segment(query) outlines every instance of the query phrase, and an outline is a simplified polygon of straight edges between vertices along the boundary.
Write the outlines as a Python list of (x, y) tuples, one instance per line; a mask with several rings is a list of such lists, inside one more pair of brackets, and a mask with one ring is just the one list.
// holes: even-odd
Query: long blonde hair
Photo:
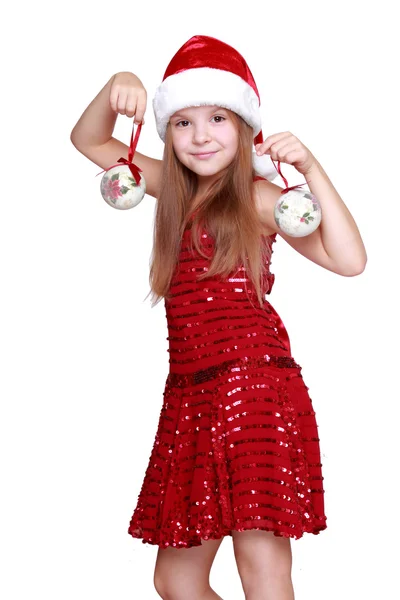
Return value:
[[(266, 280), (265, 276), (271, 252), (271, 248), (262, 232), (262, 227), (254, 201), (253, 180), (255, 175), (252, 164), (253, 130), (238, 114), (230, 112), (239, 132), (239, 140), (237, 153), (230, 165), (219, 174), (219, 178), (214, 182), (201, 202), (193, 218), (191, 242), (202, 257), (207, 257), (200, 245), (201, 223), (205, 224), (209, 233), (215, 240), (215, 250), (208, 271), (197, 276), (199, 281), (216, 275), (226, 277), (237, 270), (239, 265), (244, 265), (248, 276), (253, 282), (260, 306), (262, 306)], [(177, 263), (182, 236), (192, 212), (192, 204), (197, 192), (197, 176), (178, 160), (173, 148), (170, 128), (168, 124), (166, 135), (161, 178), (160, 194), (157, 201), (152, 252), (149, 277), (153, 307), (164, 297), (168, 299), (171, 280)]]

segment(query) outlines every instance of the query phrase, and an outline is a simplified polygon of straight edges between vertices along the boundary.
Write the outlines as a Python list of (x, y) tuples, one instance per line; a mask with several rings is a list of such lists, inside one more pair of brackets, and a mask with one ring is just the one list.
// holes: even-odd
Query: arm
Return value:
[[(110, 105), (110, 96), (115, 77), (114, 74), (85, 110), (73, 129), (70, 138), (75, 148), (90, 160), (103, 169), (107, 168), (116, 163), (120, 157), (128, 158), (129, 147), (112, 136), (118, 114)], [(159, 192), (159, 184), (161, 173), (162, 161), (148, 157), (136, 151), (132, 161), (142, 170), (146, 183), (147, 194), (158, 198)], [(141, 85), (140, 79), (137, 83)]]
[(304, 176), (310, 190), (320, 202), (322, 210), (322, 219), (319, 227), (322, 243), (326, 253), (339, 270), (343, 270), (343, 274), (359, 274), (364, 270), (367, 260), (366, 251), (358, 228), (350, 212), (332, 184), (319, 162), (316, 159), (311, 168)]
[[(354, 276), (362, 272), (363, 269), (356, 264), (351, 249), (346, 249), (343, 245), (343, 241), (337, 243), (342, 250), (340, 254), (341, 260), (337, 260), (338, 253), (332, 257), (328, 254), (323, 243), (322, 234), (322, 223), (330, 218), (327, 211), (324, 212), (324, 204), (321, 202), (323, 212), (321, 224), (313, 233), (303, 237), (295, 237), (286, 235), (277, 225), (275, 221), (274, 214), (275, 204), (281, 196), (282, 188), (269, 181), (258, 181), (253, 184), (256, 194), (257, 207), (261, 222), (264, 228), (268, 230), (268, 234), (272, 231), (278, 233), (293, 249), (306, 258), (318, 265), (326, 269), (343, 276)], [(337, 238), (337, 231), (334, 227), (334, 234)], [(315, 184), (312, 190), (315, 194)], [(319, 189), (319, 195), (322, 189)]]
[(270, 136), (261, 143), (256, 145), (258, 155), (269, 154), (273, 160), (278, 160), (288, 164), (292, 164), (305, 178), (310, 190), (320, 202), (322, 209), (322, 220), (320, 226), (310, 235), (299, 238), (286, 236), (278, 229), (274, 220), (274, 206), (279, 197), (282, 190), (270, 182), (266, 185), (260, 186), (261, 198), (261, 215), (264, 223), (270, 223), (272, 228), (278, 232), (293, 248), (314, 262), (332, 271), (344, 276), (353, 276), (362, 273), (365, 267), (367, 259), (365, 248), (355, 221), (320, 164), (306, 146), (295, 136), (290, 132), (281, 132)]
[(113, 75), (107, 83), (85, 110), (74, 127), (71, 133), (71, 141), (77, 148), (85, 146), (100, 146), (104, 144), (111, 138), (115, 125), (118, 113), (112, 110), (110, 103), (110, 94), (115, 75)]

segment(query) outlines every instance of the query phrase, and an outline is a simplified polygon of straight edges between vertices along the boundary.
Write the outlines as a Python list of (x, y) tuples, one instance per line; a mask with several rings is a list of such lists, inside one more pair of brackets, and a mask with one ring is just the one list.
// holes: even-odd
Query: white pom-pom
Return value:
[(270, 181), (276, 178), (279, 174), (272, 161), (270, 155), (264, 155), (266, 154), (260, 156), (253, 152), (253, 166), (256, 173)]

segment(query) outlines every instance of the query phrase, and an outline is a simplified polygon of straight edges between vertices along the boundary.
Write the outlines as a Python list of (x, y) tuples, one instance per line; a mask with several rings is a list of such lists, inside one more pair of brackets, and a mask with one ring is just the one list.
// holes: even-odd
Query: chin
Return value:
[(200, 164), (196, 161), (190, 161), (190, 164), (186, 163), (186, 166), (194, 172), (199, 175), (205, 176), (212, 176), (217, 174), (223, 170), (228, 167), (231, 161), (225, 161), (222, 163), (212, 165), (208, 163), (200, 163)]

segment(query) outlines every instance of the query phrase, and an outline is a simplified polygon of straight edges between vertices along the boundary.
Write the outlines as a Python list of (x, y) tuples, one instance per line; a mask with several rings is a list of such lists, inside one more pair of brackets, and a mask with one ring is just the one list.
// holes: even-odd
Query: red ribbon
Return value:
[(280, 161), (278, 159), (278, 169), (276, 166), (274, 161), (271, 156), (271, 159), (273, 163), (275, 168), (284, 181), (286, 187), (281, 192), (281, 194), (287, 193), (289, 191), (303, 186), (307, 184), (305, 183), (289, 187), (288, 186), (288, 182), (286, 178), (284, 176), (281, 171), (280, 165), (281, 165)]
[(142, 123), (139, 123), (136, 133), (135, 137), (133, 140), (134, 124), (132, 131), (128, 155), (128, 159), (121, 157), (116, 164), (102, 171), (95, 176), (97, 176), (102, 173), (104, 173), (113, 168), (117, 166), (121, 163), (128, 165), (131, 172), (138, 186), (141, 178), (139, 173), (143, 171), (139, 167), (132, 163), (132, 159), (134, 155), (140, 134), (142, 125)]

